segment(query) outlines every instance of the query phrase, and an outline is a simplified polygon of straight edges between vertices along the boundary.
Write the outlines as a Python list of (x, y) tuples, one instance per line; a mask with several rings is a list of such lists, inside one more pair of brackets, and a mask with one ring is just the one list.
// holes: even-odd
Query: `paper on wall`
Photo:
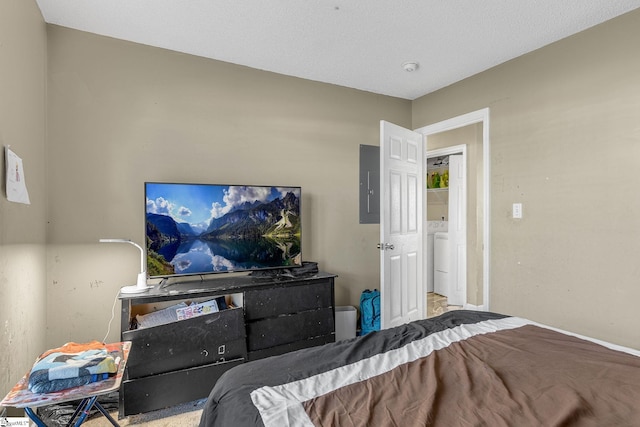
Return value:
[(19, 157), (7, 146), (5, 148), (6, 170), (6, 192), (8, 200), (14, 202), (26, 204), (30, 204), (30, 201), (26, 185), (22, 159)]

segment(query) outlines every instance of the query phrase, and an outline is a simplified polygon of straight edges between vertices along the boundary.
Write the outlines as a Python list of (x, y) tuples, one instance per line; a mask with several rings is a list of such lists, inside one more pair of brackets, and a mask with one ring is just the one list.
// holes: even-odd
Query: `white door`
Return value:
[(434, 293), (447, 297), (448, 297), (450, 292), (450, 276), (449, 272), (451, 267), (450, 257), (449, 232), (437, 232), (434, 236), (434, 247), (433, 251), (434, 269)]
[(455, 305), (464, 306), (466, 299), (466, 226), (467, 222), (466, 213), (466, 169), (464, 164), (462, 155), (451, 155), (449, 158), (449, 227), (448, 232), (449, 236), (449, 287), (447, 297), (447, 303), (450, 305)]
[(412, 131), (381, 120), (380, 135), (380, 174), (382, 195), (380, 212), (381, 286), (381, 329), (397, 326), (415, 320), (424, 318), (426, 287), (423, 281), (423, 173), (424, 146), (422, 135)]

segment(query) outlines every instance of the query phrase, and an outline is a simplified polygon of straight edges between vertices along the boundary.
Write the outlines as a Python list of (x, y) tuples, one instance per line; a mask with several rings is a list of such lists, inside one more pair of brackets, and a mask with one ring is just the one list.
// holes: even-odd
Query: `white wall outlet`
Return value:
[(513, 204), (512, 217), (515, 219), (521, 219), (522, 217), (522, 204), (520, 203), (515, 203)]

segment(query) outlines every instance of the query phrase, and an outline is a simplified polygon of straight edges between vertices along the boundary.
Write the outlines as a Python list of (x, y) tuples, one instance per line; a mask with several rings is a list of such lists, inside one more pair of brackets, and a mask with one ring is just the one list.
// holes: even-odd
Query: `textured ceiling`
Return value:
[[(639, 0), (290, 0), (36, 0), (46, 22), (79, 30), (302, 78), (408, 99), (416, 98), (639, 7)], [(419, 63), (417, 70), (407, 73), (401, 65), (409, 60)]]

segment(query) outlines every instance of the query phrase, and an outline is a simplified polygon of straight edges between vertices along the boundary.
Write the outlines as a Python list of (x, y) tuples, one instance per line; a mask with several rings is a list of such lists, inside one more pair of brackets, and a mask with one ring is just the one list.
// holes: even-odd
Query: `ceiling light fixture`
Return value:
[(405, 62), (402, 66), (405, 71), (408, 72), (412, 72), (418, 69), (419, 64), (416, 62), (410, 61), (409, 62)]

